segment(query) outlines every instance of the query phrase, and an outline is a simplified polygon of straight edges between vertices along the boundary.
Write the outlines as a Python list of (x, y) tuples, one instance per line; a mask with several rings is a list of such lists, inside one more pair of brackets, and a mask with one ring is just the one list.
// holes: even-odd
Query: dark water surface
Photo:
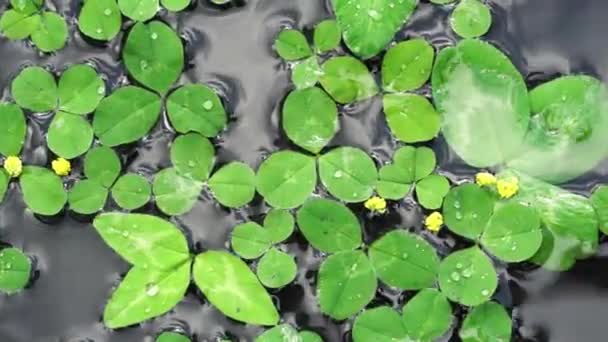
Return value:
[[(78, 341), (113, 342), (151, 341), (161, 329), (180, 328), (194, 335), (194, 341), (214, 341), (221, 336), (229, 336), (235, 341), (252, 341), (263, 329), (232, 322), (207, 303), (193, 286), (185, 299), (169, 314), (134, 327), (113, 331), (104, 328), (101, 318), (105, 302), (129, 266), (105, 245), (87, 220), (67, 213), (44, 223), (27, 210), (14, 183), (0, 209), (0, 241), (21, 248), (35, 259), (36, 273), (28, 289), (17, 295), (0, 297), (0, 342), (74, 342)], [(279, 107), (291, 87), (288, 68), (274, 55), (271, 46), (278, 31), (285, 26), (308, 28), (331, 15), (325, 0), (247, 0), (245, 5), (219, 8), (200, 0), (188, 10), (177, 15), (160, 13), (159, 17), (177, 29), (186, 43), (187, 67), (179, 83), (202, 82), (210, 84), (222, 94), (231, 117), (228, 129), (215, 140), (220, 165), (233, 160), (243, 160), (255, 168), (270, 152), (292, 147), (279, 128)], [(608, 2), (600, 0), (491, 0), (495, 23), (486, 37), (509, 55), (531, 86), (564, 73), (584, 72), (606, 80), (608, 76), (608, 44), (604, 43), (608, 25)], [(558, 274), (528, 266), (500, 267), (500, 285), (495, 298), (514, 311), (514, 341), (589, 342), (606, 341), (605, 323), (608, 311), (608, 243), (601, 243), (599, 256), (580, 262), (569, 272)], [(0, 39), (0, 86), (4, 100), (10, 100), (9, 83), (27, 64), (44, 65), (59, 73), (72, 63), (91, 62), (107, 77), (108, 86), (112, 89), (129, 82), (120, 62), (120, 49), (124, 35), (108, 45), (85, 41), (75, 28), (80, 0), (46, 0), (47, 5), (67, 17), (70, 24), (70, 39), (66, 48), (54, 55), (40, 55), (24, 41), (12, 42)], [(314, 296), (316, 271), (322, 259), (296, 233), (285, 246), (297, 259), (300, 271), (295, 283), (273, 293), (284, 321), (320, 333), (327, 342), (350, 341), (351, 322), (335, 322), (319, 313)], [(204, 192), (192, 212), (172, 220), (188, 235), (193, 252), (226, 247), (231, 227), (247, 219), (258, 220), (268, 209), (259, 198), (248, 208), (230, 211), (219, 206)], [(342, 109), (340, 132), (331, 144), (357, 146), (371, 153), (379, 163), (388, 161), (396, 147), (384, 122), (380, 99), (376, 99)], [(168, 145), (174, 134), (162, 121), (151, 135), (135, 146), (121, 149), (126, 170), (151, 176), (160, 168), (168, 166)], [(398, 39), (422, 36), (439, 48), (456, 41), (447, 24), (448, 10), (423, 1)], [(364, 222), (366, 241), (370, 242), (386, 231), (398, 226), (421, 232), (420, 223), (423, 213), (411, 199), (392, 207), (389, 215), (379, 218), (369, 218), (359, 205), (353, 207)], [(29, 132), (24, 155), (26, 163), (47, 165), (53, 157), (47, 151), (43, 137), (50, 115), (29, 115)], [(456, 181), (473, 173), (454, 156), (440, 140), (433, 145), (438, 154), (441, 171)], [(585, 195), (598, 183), (608, 182), (608, 162), (566, 186)], [(401, 306), (412, 294), (380, 289), (374, 303)], [(459, 243), (444, 232), (437, 239), (427, 235), (444, 255)], [(367, 63), (374, 70), (378, 69), (380, 58)], [(463, 311), (455, 306), (458, 327)], [(156, 213), (152, 204), (142, 211)], [(9, 0), (0, 0), (3, 11)]]

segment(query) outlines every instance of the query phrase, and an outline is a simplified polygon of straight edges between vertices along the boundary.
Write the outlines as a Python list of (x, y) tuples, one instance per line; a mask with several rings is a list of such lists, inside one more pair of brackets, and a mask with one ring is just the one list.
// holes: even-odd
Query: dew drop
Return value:
[(461, 208), (461, 204), (460, 201), (455, 201), (453, 206), (455, 207), (453, 208), (459, 209)]
[(460, 263), (457, 263), (456, 266), (457, 269), (460, 269), (464, 266)]
[(143, 70), (147, 69), (148, 65), (147, 61), (145, 60), (141, 60), (140, 63), (140, 68)]
[(104, 86), (100, 86), (97, 90), (97, 92), (99, 95), (103, 95), (105, 92), (105, 88)]
[(455, 281), (459, 281), (460, 279), (460, 274), (457, 272), (452, 272), (451, 277), (451, 279)]
[(489, 295), (489, 291), (487, 290), (482, 290), (481, 294), (484, 296), (488, 296)]
[(154, 283), (151, 283), (146, 285), (146, 295), (151, 297), (156, 296), (159, 292), (160, 289), (159, 289), (158, 285)]
[(126, 238), (127, 237), (129, 236), (129, 232), (127, 231), (123, 231), (122, 234), (122, 236)]
[(145, 311), (145, 313), (150, 313), (151, 311), (151, 309), (150, 308), (146, 308)]
[(407, 254), (409, 253), (403, 253), (402, 255), (402, 259), (407, 259), (409, 255)]
[(104, 10), (104, 13), (106, 16), (110, 16), (112, 14), (112, 10), (108, 8)]
[(334, 177), (335, 178), (341, 178), (343, 176), (342, 171), (338, 171), (340, 170), (336, 171), (335, 170)]
[(382, 15), (377, 11), (373, 9), (372, 9), (368, 11), (368, 13), (369, 17), (374, 20), (378, 20), (382, 19)]
[(100, 28), (98, 28), (96, 31), (96, 33), (100, 34), (104, 31)]
[(208, 111), (212, 109), (213, 108), (213, 104), (212, 101), (208, 100), (203, 103), (203, 108)]
[(462, 270), (462, 276), (465, 278), (469, 278), (471, 277), (473, 272), (471, 272), (473, 271), (469, 268)]
[(459, 211), (455, 213), (455, 217), (457, 220), (461, 220), (463, 217), (462, 213)]
[(193, 160), (189, 160), (188, 162), (188, 166), (191, 167), (191, 168), (195, 166), (196, 164)]
[(154, 33), (151, 34), (151, 38), (152, 40), (156, 40), (158, 38), (158, 34), (154, 32)]

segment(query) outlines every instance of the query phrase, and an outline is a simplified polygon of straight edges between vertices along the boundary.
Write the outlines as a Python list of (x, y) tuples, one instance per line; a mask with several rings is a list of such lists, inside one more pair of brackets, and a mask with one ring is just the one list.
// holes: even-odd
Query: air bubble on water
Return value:
[(158, 285), (154, 283), (151, 283), (146, 285), (146, 295), (151, 297), (156, 296), (159, 292), (160, 289), (159, 289)]
[(212, 101), (208, 100), (203, 103), (203, 108), (208, 111), (212, 109), (213, 108), (213, 104)]
[(460, 279), (460, 274), (457, 272), (452, 272), (451, 277), (451, 279), (455, 281), (459, 281)]

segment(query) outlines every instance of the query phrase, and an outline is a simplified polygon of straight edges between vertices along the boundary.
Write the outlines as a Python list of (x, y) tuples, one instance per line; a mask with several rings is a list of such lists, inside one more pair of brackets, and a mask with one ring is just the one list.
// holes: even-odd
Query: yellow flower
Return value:
[(10, 176), (15, 178), (20, 176), (22, 172), (22, 162), (19, 157), (15, 156), (10, 156), (5, 159), (4, 164), (4, 168), (6, 171)]
[(426, 218), (425, 223), (427, 229), (435, 233), (439, 231), (444, 222), (442, 214), (439, 212), (433, 212)]
[(519, 180), (515, 177), (510, 177), (498, 180), (496, 186), (497, 184), (497, 191), (501, 198), (508, 199), (514, 196), (518, 192), (519, 188)]
[(480, 172), (482, 173), (477, 173), (475, 177), (476, 181), (476, 183), (480, 186), (492, 186), (497, 183), (497, 181), (496, 177), (492, 174), (487, 172)]
[(387, 205), (386, 200), (380, 197), (374, 196), (366, 201), (364, 205), (367, 209), (373, 212), (377, 212), (382, 214), (386, 212), (387, 210)]
[(69, 161), (63, 158), (58, 158), (52, 162), (52, 168), (54, 171), (58, 176), (66, 176), (70, 173), (71, 169), (71, 165)]

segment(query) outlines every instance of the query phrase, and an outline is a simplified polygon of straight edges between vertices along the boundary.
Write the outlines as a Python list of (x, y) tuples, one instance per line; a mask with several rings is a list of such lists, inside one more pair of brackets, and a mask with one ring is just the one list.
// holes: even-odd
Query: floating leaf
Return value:
[(180, 136), (175, 139), (171, 147), (170, 157), (176, 171), (181, 175), (201, 182), (207, 180), (215, 160), (215, 149), (208, 139), (196, 133), (189, 134)]
[(182, 232), (171, 223), (155, 216), (140, 214), (104, 213), (96, 217), (93, 223), (96, 230), (110, 247), (130, 263), (139, 268), (145, 269), (149, 267), (156, 269), (169, 270), (174, 269), (190, 258), (187, 242)]
[(319, 174), (323, 184), (331, 194), (337, 198), (346, 202), (361, 202), (371, 197), (378, 181), (378, 173), (374, 161), (363, 151), (357, 148), (349, 147), (341, 147), (332, 150), (319, 158)]
[(44, 1), (42, 0), (11, 0), (10, 2), (13, 8), (19, 11), (26, 13), (32, 13), (40, 9)]
[(592, 195), (590, 198), (592, 204), (597, 214), (598, 219), (600, 224), (599, 228), (604, 234), (608, 234), (608, 186), (602, 185), (594, 190)]
[(359, 247), (362, 242), (362, 235), (360, 223), (352, 211), (340, 203), (331, 200), (320, 198), (314, 198), (307, 201), (300, 209), (297, 214), (297, 222), (301, 232), (310, 244), (317, 249), (323, 252), (330, 253), (352, 250)]
[(114, 292), (105, 309), (103, 318), (105, 324), (108, 328), (115, 329), (132, 325), (163, 314), (172, 309), (184, 296), (190, 282), (190, 270), (191, 264), (189, 260), (169, 270), (148, 269), (141, 267), (133, 267), (126, 276), (120, 285)]
[(331, 255), (321, 264), (318, 275), (318, 282), (317, 295), (322, 312), (337, 320), (341, 320), (346, 319), (355, 314), (369, 303), (373, 298), (375, 294), (377, 285), (376, 276), (371, 263), (363, 252), (357, 250), (341, 252)]
[(296, 278), (297, 272), (297, 266), (292, 256), (275, 248), (271, 248), (260, 260), (257, 266), (257, 275), (263, 285), (269, 288), (280, 288), (292, 282)]
[(316, 51), (322, 53), (330, 51), (337, 48), (340, 44), (341, 38), (341, 32), (340, 28), (335, 20), (330, 19), (319, 22), (315, 27), (314, 34), (313, 38)]
[(127, 17), (133, 20), (138, 21), (146, 21), (154, 17), (159, 8), (159, 0), (118, 0), (118, 5), (122, 13)]
[(85, 157), (84, 166), (84, 173), (86, 177), (97, 182), (107, 188), (111, 187), (119, 176), (121, 169), (121, 163), (119, 157), (113, 149), (103, 146), (97, 147), (90, 150)]
[(463, 342), (480, 342), (489, 341), (504, 342), (511, 341), (512, 327), (512, 321), (510, 316), (501, 305), (494, 302), (488, 302), (472, 309), (465, 319), (459, 332), (459, 336)]
[(452, 301), (468, 306), (474, 306), (479, 305), (489, 300), (496, 290), (498, 282), (496, 273), (493, 265), (490, 259), (477, 247), (473, 247), (455, 252), (446, 257), (441, 263), (439, 269), (439, 284), (442, 292)]
[(40, 24), (40, 20), (41, 18), (39, 14), (33, 14), (12, 9), (5, 11), (0, 18), (0, 30), (4, 36), (11, 40), (17, 40), (24, 39), (30, 36), (33, 32), (37, 30)]
[(334, 11), (338, 22), (343, 32), (343, 37), (347, 46), (358, 56), (364, 58), (369, 58), (378, 54), (393, 38), (395, 34), (408, 19), (413, 12), (417, 4), (416, 0), (384, 1), (363, 0), (354, 2), (350, 0), (332, 0)]
[(363, 311), (355, 320), (353, 328), (353, 342), (366, 342), (370, 341), (381, 342), (408, 341), (407, 333), (402, 323), (401, 318), (397, 312), (388, 306), (383, 306)]
[(20, 184), (24, 200), (28, 208), (37, 214), (49, 216), (58, 214), (63, 208), (67, 200), (67, 194), (60, 178), (51, 171), (45, 168), (33, 166), (25, 166), (20, 178)]
[(270, 329), (265, 332), (254, 340), (254, 342), (302, 342), (299, 338), (297, 330), (288, 324), (281, 324)]
[(391, 47), (387, 52), (382, 63), (382, 72), (383, 90), (391, 92), (402, 92), (414, 90), (419, 88), (427, 82), (431, 74), (431, 70), (433, 65), (434, 53), (433, 47), (423, 39), (412, 39), (397, 44)]
[[(184, 49), (181, 40), (177, 35), (170, 27), (163, 23), (158, 21), (153, 21), (146, 24), (139, 22), (131, 30), (127, 38), (122, 54), (125, 65), (128, 71), (137, 81), (161, 94), (165, 94), (174, 82), (179, 78), (184, 66)], [(142, 1), (149, 2), (149, 0), (139, 0)], [(129, 0), (122, 0), (128, 3)], [(156, 13), (157, 5), (154, 10)]]
[(160, 99), (157, 95), (141, 88), (130, 86), (126, 86), (116, 90), (108, 97), (102, 100), (94, 114), (93, 127), (96, 135), (104, 145), (112, 147), (133, 142), (139, 139), (148, 133), (158, 120), (160, 113), (161, 106)]
[(147, 179), (137, 174), (129, 173), (119, 178), (115, 185), (112, 188), (112, 197), (117, 204), (122, 208), (128, 210), (135, 210), (145, 205), (150, 200), (151, 190), (151, 186)]
[(411, 146), (405, 146), (398, 149), (393, 156), (393, 163), (382, 167), (379, 172), (379, 179), (377, 189), (379, 195), (387, 199), (399, 200), (405, 197), (414, 183), (430, 175), (436, 165), (436, 158), (434, 153), (429, 147), (423, 147), (415, 148)]
[(444, 198), (448, 193), (450, 189), (450, 185), (448, 180), (446, 177), (438, 175), (431, 175), (419, 181), (416, 185), (416, 189), (415, 189), (418, 201), (421, 206), (427, 209), (433, 210), (441, 208)]
[(530, 113), (526, 86), (520, 73), (503, 53), (490, 44), (477, 40), (463, 40), (456, 46), (443, 49), (437, 57), (432, 76), (432, 85), (434, 102), (442, 118), (442, 132), (451, 148), (468, 164), (477, 167), (484, 167), (496, 165), (508, 160), (519, 152), (528, 128)]
[(4, 169), (0, 169), (0, 203), (2, 202), (8, 189), (10, 178), (9, 176)]
[(105, 85), (103, 80), (92, 67), (85, 65), (73, 65), (63, 73), (59, 81), (58, 87), (59, 109), (72, 114), (87, 114), (93, 112), (97, 107), (105, 94)]
[(319, 76), (323, 74), (323, 73), (315, 55), (300, 62), (293, 68), (292, 75), (292, 81), (297, 89), (304, 89), (313, 87), (317, 84), (319, 80)]
[(479, 0), (461, 0), (452, 13), (450, 19), (450, 23), (453, 31), (463, 38), (474, 38), (479, 37), (487, 33), (492, 23), (492, 16), (489, 7)]
[(18, 292), (24, 288), (29, 282), (32, 269), (31, 261), (23, 252), (15, 248), (5, 248), (0, 251), (0, 291), (8, 294), (12, 294)]
[(495, 200), (489, 192), (475, 184), (468, 183), (460, 185), (451, 189), (445, 198), (443, 206), (443, 213), (447, 227), (453, 232), (461, 236), (474, 240), (479, 238), (491, 217), (493, 212)]
[(11, 93), (16, 103), (21, 107), (37, 112), (45, 112), (55, 109), (57, 104), (58, 92), (55, 80), (52, 74), (40, 67), (29, 67), (21, 71), (17, 77), (13, 81), (11, 87)]
[(211, 190), (214, 197), (224, 206), (235, 208), (245, 205), (253, 200), (255, 193), (255, 173), (248, 165), (238, 162), (233, 162), (224, 166), (212, 175), (207, 184)]
[(312, 55), (312, 52), (304, 35), (300, 31), (292, 29), (288, 29), (280, 32), (274, 44), (275, 49), (280, 57), (288, 61), (293, 61), (306, 58)]
[(317, 333), (309, 331), (303, 331), (299, 333), (299, 336), (302, 341), (303, 342), (323, 342), (323, 340)]
[(336, 102), (343, 104), (351, 103), (368, 99), (377, 94), (379, 90), (375, 81), (367, 67), (361, 61), (349, 56), (338, 56), (327, 60), (322, 66), (323, 75), (320, 76), (320, 82), (323, 87)]
[(3, 122), (0, 126), (0, 154), (7, 156), (15, 156), (19, 155), (22, 149), (26, 135), (26, 121), (23, 111), (17, 105), (8, 103), (0, 103), (0, 122)]
[(47, 135), (47, 144), (50, 150), (55, 154), (66, 159), (73, 159), (87, 152), (93, 141), (93, 129), (88, 121), (81, 116), (60, 111), (54, 117), (49, 127)]
[(282, 121), (283, 127), (288, 137), (297, 145), (315, 154), (322, 150), (333, 137), (339, 128), (338, 121), (338, 115), (336, 105), (324, 91), (316, 87), (305, 89), (292, 91), (288, 96), (283, 106), (282, 115)]
[(102, 210), (106, 202), (108, 194), (108, 190), (97, 182), (92, 180), (85, 179), (77, 182), (73, 185), (68, 194), (69, 209), (79, 214), (88, 215), (96, 213)]
[(44, 52), (53, 52), (62, 49), (65, 45), (68, 35), (68, 31), (67, 24), (64, 18), (53, 12), (45, 12), (41, 14), (40, 23), (35, 31), (32, 32), (31, 39), (38, 49)]
[(424, 289), (416, 294), (403, 308), (403, 324), (409, 338), (415, 341), (434, 341), (446, 333), (449, 329), (453, 319), (451, 306), (445, 296), (435, 289)]
[(190, 5), (191, 1), (192, 0), (161, 0), (161, 2), (163, 6), (164, 7), (170, 11), (175, 12), (181, 11), (183, 10)]
[(186, 336), (182, 334), (177, 333), (175, 332), (167, 331), (162, 333), (156, 338), (155, 342), (191, 342), (191, 340)]
[(440, 117), (432, 105), (425, 97), (415, 94), (388, 94), (384, 96), (383, 104), (387, 122), (392, 134), (401, 141), (408, 143), (422, 142), (430, 140), (436, 137), (440, 130)]
[(451, 3), (457, 0), (430, 0), (431, 3), (438, 4), (446, 4)]
[(157, 173), (154, 178), (153, 185), (153, 191), (155, 198), (157, 207), (164, 213), (168, 215), (175, 216), (184, 214), (192, 209), (203, 187), (203, 183), (182, 176), (173, 168), (167, 168)]
[(290, 212), (286, 210), (274, 209), (265, 215), (264, 224), (264, 228), (269, 232), (271, 241), (274, 244), (280, 243), (290, 237), (293, 232), (294, 228), (294, 219)]
[(263, 255), (272, 245), (269, 232), (263, 228), (258, 224), (254, 222), (247, 222), (236, 226), (233, 230), (231, 236), (231, 244), (232, 248), (236, 254), (245, 259), (255, 259)]
[(192, 84), (183, 86), (171, 93), (167, 100), (167, 112), (172, 125), (178, 133), (197, 132), (207, 137), (214, 137), (223, 130), (227, 122), (227, 116), (221, 100), (214, 90), (207, 86), (198, 84)]
[(264, 288), (259, 282), (254, 274), (242, 260), (229, 253), (222, 251), (208, 251), (197, 256), (194, 263), (193, 272), (195, 282), (207, 299), (225, 315), (235, 320), (251, 324), (266, 325), (276, 325), (279, 320), (279, 315), (270, 297)]
[(281, 209), (289, 209), (297, 207), (303, 204), (313, 191), (317, 182), (315, 159), (302, 154), (290, 151), (280, 151), (273, 154), (260, 165), (256, 178), (256, 186), (258, 191), (271, 206)]
[(369, 250), (369, 258), (378, 276), (382, 281), (390, 286), (405, 290), (415, 290), (433, 286), (436, 280), (439, 264), (439, 259), (433, 247), (423, 239), (416, 235), (409, 233), (404, 230), (393, 230), (383, 236), (372, 244)]
[(78, 20), (78, 26), (81, 32), (91, 38), (105, 41), (113, 39), (120, 31), (122, 22), (121, 14), (116, 0), (97, 0), (95, 1), (86, 1), (81, 9)]

